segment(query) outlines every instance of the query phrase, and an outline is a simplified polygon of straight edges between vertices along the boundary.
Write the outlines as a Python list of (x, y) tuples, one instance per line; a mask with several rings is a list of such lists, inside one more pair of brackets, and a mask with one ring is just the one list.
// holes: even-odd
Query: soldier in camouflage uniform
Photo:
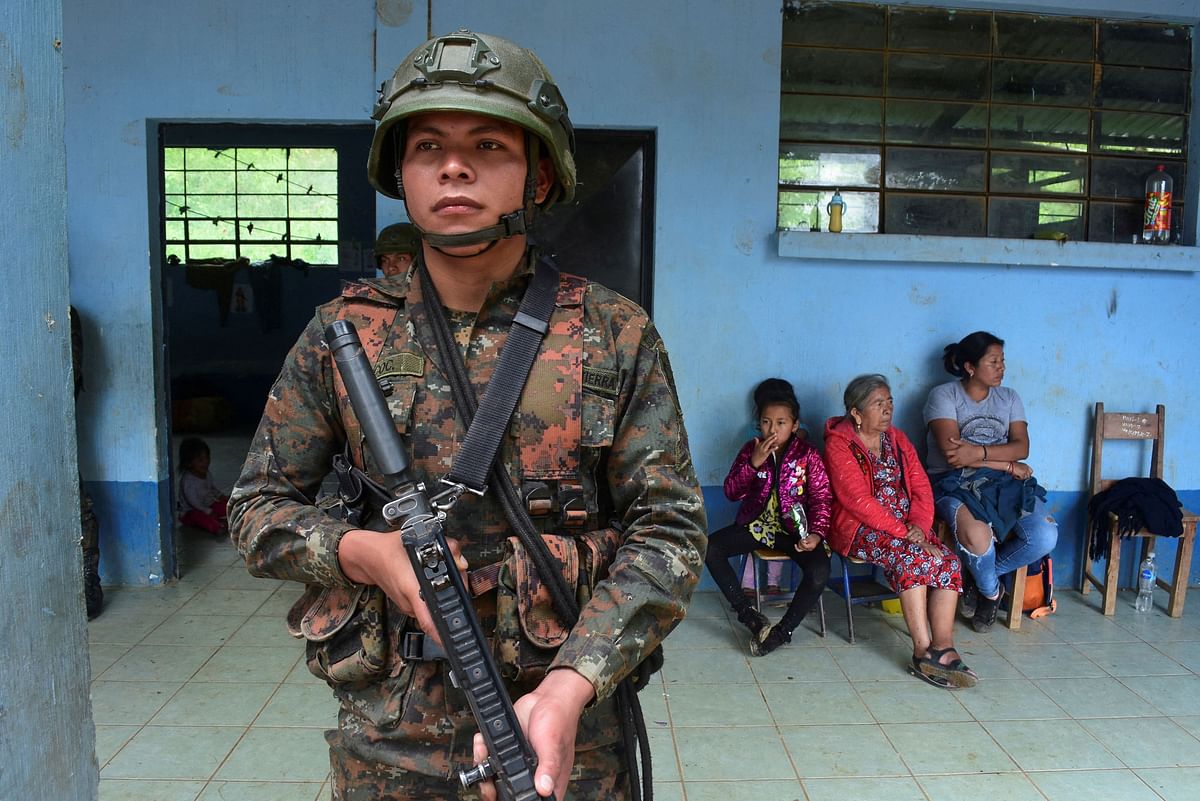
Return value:
[[(89, 620), (98, 616), (103, 610), (103, 593), (99, 572), (99, 527), (92, 498), (83, 488), (82, 476), (80, 479), (80, 490), (81, 547), (83, 563), (84, 594), (86, 613)], [(77, 402), (80, 392), (84, 390), (83, 368), (83, 345), (82, 324), (77, 311), (72, 305), (69, 310), (74, 381), (74, 396)]]
[[(313, 504), (332, 457), (349, 444), (353, 460), (372, 473), (372, 462), (336, 374), (323, 333), (329, 322), (342, 316), (356, 324), (379, 377), (390, 381), (389, 409), (409, 448), (414, 475), (431, 488), (448, 470), (465, 432), (455, 413), (443, 359), (434, 342), (418, 271), (428, 269), (478, 397), (485, 392), (537, 257), (524, 234), (537, 211), (574, 194), (573, 132), (560, 93), (536, 55), (500, 38), (461, 32), (431, 40), (408, 56), (383, 89), (369, 165), (369, 179), (382, 194), (403, 199), (424, 243), (416, 266), (402, 277), (348, 285), (340, 298), (322, 307), (295, 344), (273, 389), (230, 504), (232, 535), (252, 574), (332, 588), (378, 585), (387, 595), (384, 625), (389, 652), (381, 675), (332, 685), (341, 706), (338, 729), (330, 732), (333, 798), (342, 801), (495, 798), (491, 783), (463, 791), (452, 777), (484, 756), (465, 697), (449, 683), (446, 662), (405, 658), (398, 646), (407, 631), (435, 632), (397, 532), (375, 532), (335, 519)], [(643, 309), (602, 286), (563, 273), (549, 330), (497, 457), (522, 489), (541, 531), (572, 535), (582, 548), (597, 531), (615, 539), (611, 562), (545, 670), (524, 670), (508, 687), (539, 762), (535, 778), (540, 793), (576, 799), (630, 798), (613, 692), (682, 618), (704, 562), (706, 521), (665, 347)], [(462, 496), (444, 524), (473, 575), (504, 559), (511, 528), (492, 492)], [(475, 600), (485, 632), (499, 634), (495, 589)]]
[(382, 229), (377, 238), (374, 250), (377, 266), (384, 276), (390, 278), (405, 274), (411, 266), (416, 255), (420, 249), (420, 234), (411, 223), (395, 223)]

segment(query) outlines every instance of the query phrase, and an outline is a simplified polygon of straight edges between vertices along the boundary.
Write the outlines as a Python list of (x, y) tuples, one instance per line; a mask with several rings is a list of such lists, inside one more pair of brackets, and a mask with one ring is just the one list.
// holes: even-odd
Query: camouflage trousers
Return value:
[[(458, 780), (427, 776), (384, 765), (367, 763), (350, 755), (331, 750), (331, 785), (333, 801), (479, 801), (480, 795), (475, 788), (463, 788)], [(565, 798), (558, 801), (624, 801), (630, 798), (626, 771), (597, 776), (593, 770), (581, 765), (578, 758)], [(584, 778), (583, 774), (590, 774), (590, 778)]]
[[(332, 797), (337, 801), (462, 801), (479, 798), (477, 791), (462, 789), (456, 771), (470, 766), (471, 741), (477, 728), (464, 695), (448, 681), (445, 663), (425, 663), (408, 666), (397, 675), (369, 684), (334, 688), (341, 705), (338, 729), (325, 732), (330, 748)], [(611, 698), (586, 710), (579, 727), (576, 754), (567, 797), (579, 801), (619, 801), (630, 797), (615, 701)], [(529, 688), (508, 687), (514, 700)]]
[(83, 563), (84, 596), (88, 619), (96, 617), (102, 609), (103, 595), (99, 574), (99, 528), (91, 497), (83, 489), (80, 481), (80, 492), (81, 547)]

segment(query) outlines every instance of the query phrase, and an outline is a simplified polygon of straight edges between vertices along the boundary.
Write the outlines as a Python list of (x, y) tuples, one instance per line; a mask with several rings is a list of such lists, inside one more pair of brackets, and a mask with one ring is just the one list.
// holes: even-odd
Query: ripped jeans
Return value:
[(1053, 550), (1058, 539), (1058, 524), (1049, 514), (1046, 503), (1037, 499), (1031, 513), (1020, 518), (1009, 536), (998, 546), (993, 538), (984, 554), (975, 554), (963, 547), (957, 536), (957, 512), (964, 502), (951, 496), (944, 496), (935, 503), (936, 516), (949, 524), (963, 565), (973, 577), (981, 596), (992, 598), (998, 594), (1000, 577), (1032, 563)]

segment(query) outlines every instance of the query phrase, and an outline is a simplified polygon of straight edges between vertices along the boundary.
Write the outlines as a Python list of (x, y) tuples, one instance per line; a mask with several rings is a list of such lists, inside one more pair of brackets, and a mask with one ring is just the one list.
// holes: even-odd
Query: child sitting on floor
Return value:
[(209, 446), (201, 439), (189, 436), (180, 443), (179, 462), (183, 470), (180, 480), (179, 494), (180, 520), (182, 525), (198, 528), (218, 536), (228, 535), (227, 512), (227, 497), (218, 490), (209, 472), (211, 457)]

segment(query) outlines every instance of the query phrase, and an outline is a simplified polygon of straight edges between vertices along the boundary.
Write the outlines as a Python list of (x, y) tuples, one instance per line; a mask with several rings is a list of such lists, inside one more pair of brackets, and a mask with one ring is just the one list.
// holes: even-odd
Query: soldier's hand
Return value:
[[(349, 579), (358, 583), (375, 585), (381, 588), (403, 613), (415, 619), (422, 631), (440, 644), (440, 640), (428, 609), (420, 596), (418, 582), (398, 531), (380, 532), (365, 530), (351, 530), (344, 534), (338, 547), (338, 559), (343, 571)], [(465, 572), (467, 563), (456, 540), (448, 538), (447, 542), (459, 571)]]
[[(528, 740), (538, 759), (535, 775), (535, 786), (539, 795), (546, 797), (552, 794), (555, 799), (563, 799), (566, 793), (574, 760), (576, 734), (582, 711), (594, 696), (594, 689), (588, 680), (571, 668), (551, 670), (535, 690), (523, 696), (514, 703), (514, 709)], [(488, 756), (483, 737), (476, 733), (473, 745), (474, 758), (477, 764)], [(493, 781), (478, 784), (483, 801), (496, 801), (497, 795)]]

